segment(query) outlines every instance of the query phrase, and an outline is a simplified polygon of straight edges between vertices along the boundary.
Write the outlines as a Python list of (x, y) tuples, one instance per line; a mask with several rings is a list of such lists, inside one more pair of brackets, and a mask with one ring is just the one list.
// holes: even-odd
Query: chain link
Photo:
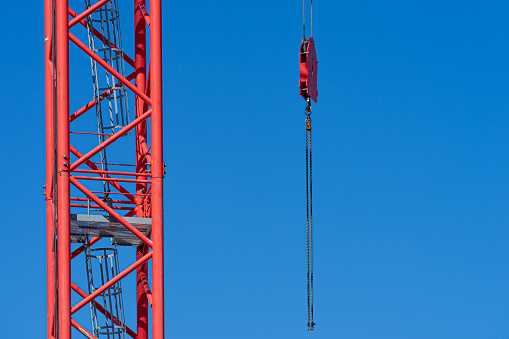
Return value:
[(313, 331), (315, 324), (313, 320), (313, 244), (313, 229), (312, 206), (312, 143), (311, 120), (311, 106), (308, 98), (308, 102), (305, 113), (306, 113), (305, 125), (306, 133), (306, 203), (307, 225), (307, 283), (308, 305), (308, 330)]
[(310, 330), (311, 319), (310, 308), (310, 300), (311, 302), (310, 295), (310, 246), (309, 219), (310, 221), (309, 214), (309, 144), (308, 133), (310, 126), (310, 119), (306, 118), (306, 206), (307, 238), (307, 296), (308, 318), (308, 330)]

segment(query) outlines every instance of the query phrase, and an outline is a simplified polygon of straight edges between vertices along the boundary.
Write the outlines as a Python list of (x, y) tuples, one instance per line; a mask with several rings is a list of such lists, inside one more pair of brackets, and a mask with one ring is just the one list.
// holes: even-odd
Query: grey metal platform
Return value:
[[(110, 216), (81, 214), (71, 214), (71, 242), (76, 243), (85, 243), (88, 236), (89, 237), (98, 237), (111, 238), (111, 243), (114, 245), (125, 246), (137, 246), (141, 244), (141, 240), (115, 219)], [(151, 229), (151, 218), (129, 217), (123, 218), (146, 236)]]

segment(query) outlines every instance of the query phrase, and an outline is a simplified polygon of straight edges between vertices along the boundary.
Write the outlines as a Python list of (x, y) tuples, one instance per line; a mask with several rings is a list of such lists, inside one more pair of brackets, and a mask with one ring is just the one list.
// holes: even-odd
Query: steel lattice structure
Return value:
[[(79, 14), (70, 9), (68, 0), (45, 0), (45, 77), (46, 99), (46, 159), (47, 167), (45, 193), (47, 214), (46, 221), (47, 269), (47, 338), (70, 339), (73, 326), (87, 338), (96, 338), (84, 324), (79, 324), (73, 316), (78, 310), (93, 303), (94, 311), (107, 313), (97, 297), (116, 288), (118, 282), (130, 274), (136, 275), (136, 307), (137, 321), (136, 328), (129, 328), (118, 318), (111, 316), (116, 328), (124, 329), (126, 337), (145, 339), (149, 337), (149, 312), (151, 308), (152, 338), (164, 338), (164, 271), (163, 248), (163, 180), (164, 176), (162, 110), (162, 21), (161, 0), (151, 0), (146, 5), (144, 0), (134, 0), (134, 53), (132, 58), (91, 25), (93, 13), (97, 14), (114, 0), (100, 0), (95, 3), (88, 1), (86, 10)], [(71, 269), (85, 272), (84, 268), (71, 265), (72, 260), (89, 250), (89, 246), (109, 236), (114, 244), (136, 245), (129, 265), (125, 270), (114, 270), (116, 275), (88, 294), (71, 280)], [(98, 95), (94, 86), (94, 99), (75, 112), (70, 112), (70, 63), (69, 42), (92, 58), (92, 63), (114, 77), (119, 84), (110, 84), (107, 91)], [(112, 97), (115, 91), (120, 95), (131, 95), (135, 106), (134, 119), (122, 126), (117, 125), (108, 133), (77, 132), (72, 128), (81, 118), (93, 113), (102, 100)], [(125, 76), (82, 41), (69, 30), (84, 30), (84, 37), (94, 36), (116, 53), (132, 70), (126, 69)], [(121, 141), (121, 137), (133, 138), (132, 152), (131, 170), (113, 170), (118, 164), (109, 164), (102, 155), (108, 148), (108, 161), (114, 156), (113, 146)], [(76, 135), (96, 135), (88, 149), (82, 154), (74, 142)], [(71, 251), (71, 241), (83, 241), (76, 230), (83, 230), (84, 224), (87, 242)], [(74, 292), (82, 298), (78, 303), (71, 305), (71, 296)], [(102, 192), (94, 191), (98, 184), (105, 187)], [(88, 208), (88, 216), (76, 212)], [(97, 211), (97, 215), (90, 215), (90, 209)]]

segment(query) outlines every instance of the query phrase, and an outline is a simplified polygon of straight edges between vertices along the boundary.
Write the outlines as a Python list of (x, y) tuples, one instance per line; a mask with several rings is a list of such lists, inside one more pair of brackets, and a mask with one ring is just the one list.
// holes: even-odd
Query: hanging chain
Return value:
[[(311, 106), (311, 98), (308, 93), (301, 85), (301, 95), (305, 98), (307, 103), (305, 110), (306, 117), (305, 121), (306, 137), (306, 199), (307, 231), (307, 280), (308, 314), (308, 331), (313, 331), (315, 324), (313, 320), (313, 238), (312, 193), (312, 139), (311, 116), (312, 111)], [(303, 0), (303, 44), (301, 48), (305, 49), (305, 51), (301, 50), (301, 54), (307, 53), (307, 43), (312, 42), (313, 32), (313, 2), (310, 0), (310, 4), (311, 14), (310, 12), (311, 35), (309, 40), (306, 39), (306, 30), (305, 23), (306, 15), (305, 11), (306, 7), (306, 0)], [(316, 92), (313, 96), (313, 99), (316, 103)], [(304, 74), (310, 79), (311, 79), (307, 73)], [(301, 79), (303, 75), (301, 68)], [(303, 94), (303, 89), (306, 94)], [(314, 76), (316, 74), (310, 73)]]
[(308, 304), (308, 330), (313, 331), (315, 324), (313, 320), (313, 239), (312, 196), (312, 143), (311, 120), (311, 114), (312, 112), (310, 99), (308, 99), (305, 112), (306, 116), (305, 122), (306, 136), (306, 197), (307, 231), (307, 282)]

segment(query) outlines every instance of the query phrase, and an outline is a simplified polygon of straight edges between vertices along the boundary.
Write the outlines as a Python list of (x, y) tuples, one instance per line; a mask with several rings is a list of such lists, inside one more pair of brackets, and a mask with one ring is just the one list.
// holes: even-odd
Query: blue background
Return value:
[[(298, 51), (302, 36), (300, 1), (256, 2), (164, 1), (164, 93), (165, 159), (169, 170), (165, 180), (166, 302), (166, 333), (169, 338), (509, 338), (508, 208), (509, 49), (508, 38), (509, 6), (506, 1), (432, 1), (413, 3), (406, 1), (315, 1), (314, 32), (319, 62), (319, 100), (313, 111), (315, 259), (315, 332), (306, 332), (306, 234), (305, 223), (304, 102), (298, 94)], [(43, 1), (3, 3), (1, 69), (2, 167), (2, 258), (0, 328), (4, 338), (43, 338), (45, 334), (45, 206), (42, 187), (45, 179)], [(122, 4), (122, 31), (126, 53), (133, 55), (131, 0)], [(71, 76), (82, 73), (88, 76), (71, 84), (71, 91), (92, 94), (88, 62), (71, 65)], [(83, 2), (71, 1), (71, 7), (81, 12)], [(134, 312), (126, 310), (127, 323), (133, 325)], [(85, 102), (73, 100), (70, 107), (79, 108)], [(127, 291), (123, 299), (134, 299)]]

